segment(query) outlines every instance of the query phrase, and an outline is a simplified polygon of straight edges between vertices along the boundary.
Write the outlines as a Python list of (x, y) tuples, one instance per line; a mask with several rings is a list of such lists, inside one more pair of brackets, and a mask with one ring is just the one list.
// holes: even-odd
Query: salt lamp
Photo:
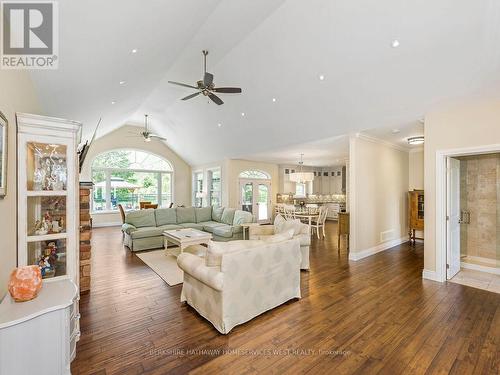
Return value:
[(40, 269), (38, 265), (31, 265), (15, 268), (11, 273), (8, 285), (8, 289), (13, 299), (17, 302), (23, 302), (28, 301), (36, 297), (42, 286), (42, 278)]

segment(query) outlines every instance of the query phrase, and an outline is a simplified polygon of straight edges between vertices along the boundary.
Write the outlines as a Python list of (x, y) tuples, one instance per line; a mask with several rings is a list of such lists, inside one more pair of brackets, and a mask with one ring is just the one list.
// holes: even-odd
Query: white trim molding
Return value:
[(436, 237), (435, 257), (436, 263), (436, 281), (444, 282), (447, 278), (447, 272), (446, 268), (447, 260), (447, 223), (446, 219), (447, 211), (447, 170), (446, 166), (448, 157), (453, 157), (484, 154), (500, 152), (500, 144), (493, 144), (484, 146), (437, 150), (436, 153), (436, 213), (436, 221), (435, 225)]
[(357, 261), (375, 254), (389, 249), (402, 244), (408, 241), (408, 237), (407, 236), (397, 239), (391, 240), (370, 248), (355, 252), (349, 252), (349, 260)]
[(108, 227), (122, 226), (122, 222), (107, 222), (105, 223), (99, 223), (93, 224), (93, 228)]
[(465, 262), (461, 262), (461, 268), (479, 271), (492, 274), (499, 275), (500, 275), (500, 268), (498, 267), (492, 266), (488, 266), (476, 264)]
[(422, 278), (425, 279), (434, 281), (438, 282), (442, 282), (442, 281), (437, 273), (434, 271), (423, 269), (422, 274)]
[(356, 133), (356, 137), (360, 139), (362, 139), (371, 142), (384, 145), (390, 148), (400, 151), (409, 153), (411, 150), (409, 147), (400, 145), (389, 141), (385, 140), (363, 133)]

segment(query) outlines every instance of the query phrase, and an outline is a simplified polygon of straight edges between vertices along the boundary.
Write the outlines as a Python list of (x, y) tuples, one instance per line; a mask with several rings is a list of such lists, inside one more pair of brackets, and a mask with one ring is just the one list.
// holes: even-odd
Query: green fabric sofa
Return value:
[(127, 212), (125, 216), (125, 224), (121, 225), (124, 233), (124, 244), (129, 247), (132, 251), (139, 251), (164, 247), (164, 239), (162, 233), (166, 230), (185, 228), (192, 228), (211, 233), (214, 241), (228, 241), (242, 239), (243, 230), (240, 224), (253, 222), (253, 215), (248, 212), (231, 208), (205, 207), (201, 208), (187, 207), (180, 207), (176, 208), (168, 208), (150, 209)]

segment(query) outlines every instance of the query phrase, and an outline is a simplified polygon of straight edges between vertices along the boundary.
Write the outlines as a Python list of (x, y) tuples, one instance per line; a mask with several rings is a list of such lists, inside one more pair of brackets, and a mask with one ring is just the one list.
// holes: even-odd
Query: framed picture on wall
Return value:
[(6, 118), (1, 111), (0, 114), (0, 198), (5, 197), (7, 188), (7, 145), (8, 123)]

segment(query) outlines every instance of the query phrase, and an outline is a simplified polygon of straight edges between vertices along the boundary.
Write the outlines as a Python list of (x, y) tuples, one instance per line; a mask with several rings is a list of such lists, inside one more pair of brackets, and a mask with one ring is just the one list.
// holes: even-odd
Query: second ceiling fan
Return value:
[(206, 67), (206, 60), (208, 53), (207, 49), (202, 51), (204, 58), (204, 75), (202, 80), (197, 81), (196, 86), (172, 81), (168, 81), (169, 83), (198, 90), (196, 93), (186, 96), (180, 100), (188, 100), (193, 98), (201, 94), (206, 96), (218, 105), (222, 105), (224, 102), (214, 93), (241, 93), (243, 89), (235, 87), (216, 87), (213, 81), (214, 75), (207, 72)]

